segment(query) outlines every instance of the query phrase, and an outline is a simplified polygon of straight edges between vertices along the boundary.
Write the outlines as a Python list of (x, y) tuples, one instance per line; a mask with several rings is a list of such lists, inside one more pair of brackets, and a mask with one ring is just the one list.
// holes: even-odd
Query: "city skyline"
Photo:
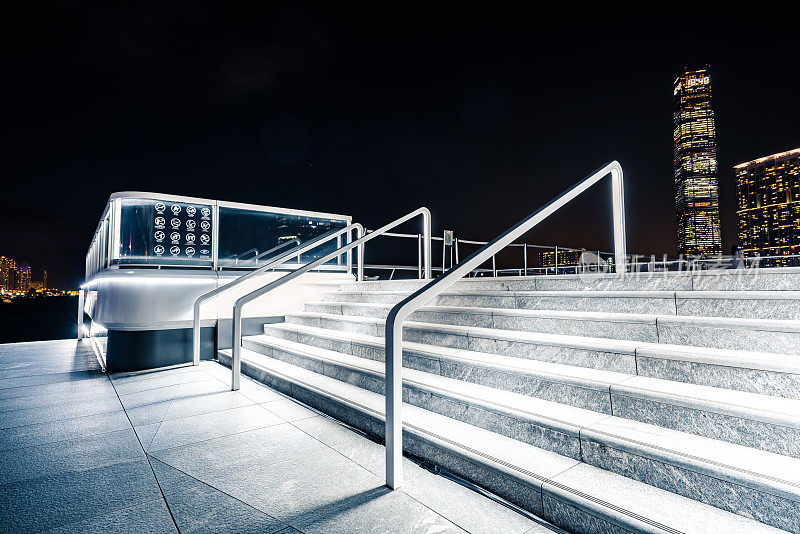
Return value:
[[(488, 240), (608, 160), (619, 160), (625, 168), (629, 250), (644, 254), (677, 254), (670, 84), (684, 65), (712, 65), (721, 228), (724, 253), (737, 241), (734, 164), (800, 145), (798, 129), (800, 79), (793, 56), (792, 26), (788, 20), (711, 17), (699, 33), (679, 16), (652, 21), (586, 17), (523, 23), (510, 13), (483, 17), (433, 8), (423, 20), (408, 14), (395, 17), (378, 30), (361, 14), (331, 7), (261, 6), (231, 18), (233, 7), (199, 3), (188, 16), (180, 7), (168, 5), (91, 8), (12, 8), (14, 53), (4, 57), (11, 79), (1, 88), (6, 101), (15, 103), (7, 115), (6, 201), (0, 211), (2, 253), (47, 267), (57, 287), (76, 287), (83, 277), (85, 255), (102, 207), (113, 191), (137, 190), (348, 214), (372, 227), (423, 204), (432, 210), (435, 235), (451, 228), (466, 239)], [(529, 236), (530, 243), (607, 250), (611, 242), (605, 215), (610, 205), (588, 197)]]
[(27, 261), (18, 261), (10, 257), (0, 255), (0, 293), (12, 292), (15, 293), (27, 293), (30, 289), (41, 290), (45, 290), (49, 289), (47, 283), (47, 269), (43, 268), (41, 272), (41, 277), (38, 281), (33, 279), (32, 270)]

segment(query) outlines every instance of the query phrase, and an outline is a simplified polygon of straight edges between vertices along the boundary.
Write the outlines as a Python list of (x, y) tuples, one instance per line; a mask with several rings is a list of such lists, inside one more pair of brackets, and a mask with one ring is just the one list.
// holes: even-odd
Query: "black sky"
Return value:
[[(322, 7), (286, 2), (247, 8), (235, 3), (28, 3), (0, 8), (3, 19), (2, 51), (3, 153), (0, 253), (30, 262), (36, 280), (45, 266), (54, 285), (75, 286), (82, 276), (85, 251), (109, 193), (122, 190), (144, 190), (350, 214), (371, 228), (422, 204), (432, 208), (436, 234), (446, 227), (464, 238), (489, 239), (606, 161), (617, 158), (625, 168), (629, 250), (644, 253), (675, 253), (672, 165), (672, 79), (683, 65), (711, 64), (717, 121), (724, 248), (736, 239), (731, 165), (756, 157), (800, 146), (800, 72), (798, 68), (798, 19), (783, 10), (734, 19), (708, 13), (691, 20), (672, 18), (613, 19), (524, 13), (507, 8), (494, 12), (389, 3), (345, 10), (337, 2)], [(531, 234), (528, 242), (610, 248), (609, 194), (595, 191)]]

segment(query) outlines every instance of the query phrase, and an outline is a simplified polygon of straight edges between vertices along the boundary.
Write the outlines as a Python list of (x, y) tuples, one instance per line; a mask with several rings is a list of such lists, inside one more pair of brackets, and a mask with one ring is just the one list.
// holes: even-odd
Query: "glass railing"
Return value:
[[(293, 244), (298, 244), (350, 223), (352, 218), (348, 216), (153, 193), (125, 192), (111, 195), (92, 240), (86, 258), (86, 279), (107, 268), (126, 267), (183, 268), (218, 270), (227, 269), (249, 270), (257, 268)], [(319, 249), (297, 259), (297, 264), (303, 265), (325, 255), (344, 243), (332, 242), (325, 250)], [(343, 270), (349, 268), (349, 258), (337, 257), (321, 267), (326, 269)]]

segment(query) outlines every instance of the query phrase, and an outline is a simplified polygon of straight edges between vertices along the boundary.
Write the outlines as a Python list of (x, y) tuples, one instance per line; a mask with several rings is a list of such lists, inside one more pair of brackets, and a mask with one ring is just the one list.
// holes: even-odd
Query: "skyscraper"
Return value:
[[(800, 254), (800, 148), (764, 157), (734, 166), (736, 181), (738, 237), (744, 256), (787, 256)], [(761, 266), (800, 265), (798, 258), (774, 258), (761, 261)]]
[(674, 81), (673, 135), (674, 141), (674, 176), (676, 189), (677, 235), (679, 254), (706, 257), (721, 254), (722, 250), (720, 229), (715, 124), (714, 114), (711, 104), (711, 90), (710, 67), (694, 70), (685, 69)]
[(17, 291), (26, 292), (30, 289), (32, 281), (31, 276), (31, 270), (29, 264), (26, 262), (22, 262), (19, 266), (17, 270), (18, 276), (16, 283), (16, 287)]

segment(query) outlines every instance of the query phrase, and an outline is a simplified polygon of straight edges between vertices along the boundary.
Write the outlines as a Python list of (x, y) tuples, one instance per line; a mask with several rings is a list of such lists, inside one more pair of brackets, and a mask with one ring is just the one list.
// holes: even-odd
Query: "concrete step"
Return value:
[[(410, 320), (433, 323), (579, 336), (707, 347), (735, 350), (756, 349), (760, 351), (796, 355), (800, 354), (800, 320), (744, 319), (732, 318), (573, 311), (529, 310), (502, 308), (470, 308), (447, 306), (426, 306), (413, 313)], [(392, 306), (388, 304), (318, 302), (305, 304), (304, 312), (354, 317), (385, 318)]]
[[(677, 494), (554, 453), (406, 403), (403, 410), (404, 424), (404, 448), (407, 452), (426, 459), (476, 483), (561, 527), (574, 532), (778, 532), (765, 524)], [(243, 354), (243, 372), (364, 431), (379, 438), (383, 435), (383, 397), (377, 393), (244, 349)], [(734, 482), (701, 475), (702, 458), (686, 458), (683, 468), (690, 475), (697, 493), (726, 484), (740, 493), (728, 492), (729, 506), (795, 532), (799, 531), (796, 492), (792, 491), (791, 480), (779, 477), (769, 483), (768, 474), (754, 471), (755, 463), (746, 465), (748, 476), (769, 484), (769, 490), (742, 476)], [(220, 361), (229, 365), (229, 351), (220, 351)], [(599, 421), (617, 419), (600, 415)], [(717, 449), (723, 459), (727, 451)], [(733, 477), (738, 473), (733, 468), (729, 474)], [(775, 465), (776, 469), (786, 469), (785, 465)]]
[[(406, 369), (406, 401), (478, 426), (489, 425), (488, 429), (519, 439), (529, 439), (529, 443), (568, 456), (580, 458), (576, 432), (603, 413), (794, 457), (800, 457), (800, 401), (636, 376), (618, 376), (620, 382), (611, 382), (608, 374), (572, 376), (539, 370), (536, 375), (518, 367), (513, 374), (499, 367), (496, 374), (492, 373), (490, 360), (483, 360), (486, 379), (469, 382), (438, 373)], [(382, 394), (384, 363), (265, 335), (249, 337), (242, 345), (249, 349)], [(484, 384), (503, 379), (503, 374), (517, 381), (532, 378), (534, 396)], [(520, 428), (532, 425), (535, 430), (524, 431), (527, 438), (519, 438)], [(579, 403), (589, 408), (570, 407), (568, 403)], [(575, 394), (583, 396), (581, 400), (571, 399)]]
[[(772, 319), (800, 319), (800, 291), (676, 291), (487, 291), (462, 289), (441, 294), (430, 302), (428, 306), (452, 306), (465, 307), (581, 311), (589, 310), (600, 312), (669, 315), (680, 315)], [(326, 294), (323, 300), (327, 302), (389, 304), (395, 304), (410, 294), (410, 291), (339, 291)]]
[[(610, 385), (631, 378), (628, 374), (491, 354), (404, 341), (403, 365), (407, 368), (492, 387), (611, 415)], [(384, 344), (381, 338), (359, 334), (340, 332), (286, 323), (278, 323), (264, 329), (267, 339), (278, 338), (310, 347), (325, 349), (378, 362), (384, 362)], [(251, 344), (259, 344), (260, 337), (249, 337), (246, 342), (251, 350), (259, 350)]]
[[(433, 370), (446, 376), (473, 381), (479, 379), (489, 381), (485, 384), (537, 396), (550, 390), (537, 387), (538, 380), (553, 384), (548, 374), (558, 377), (575, 377), (577, 389), (566, 403), (599, 411), (607, 411), (596, 404), (581, 404), (597, 397), (584, 386), (597, 382), (591, 390), (601, 390), (600, 384), (619, 382), (623, 376), (637, 375), (788, 398), (800, 399), (800, 361), (794, 363), (778, 361), (773, 354), (629, 342), (609, 342), (601, 339), (519, 333), (517, 337), (524, 338), (519, 343), (542, 349), (543, 354), (557, 356), (558, 360), (538, 360), (539, 351), (532, 349), (523, 358), (513, 351), (507, 356), (501, 349), (493, 353), (408, 341), (404, 341), (404, 366), (421, 370)], [(305, 344), (383, 362), (385, 349), (382, 337), (327, 329), (293, 323), (275, 323), (264, 327), (265, 334)], [(409, 322), (405, 328), (407, 339), (419, 331), (431, 334), (441, 327)], [(467, 327), (444, 327), (443, 336), (455, 336), (461, 330), (469, 345), (469, 336), (477, 333)], [(610, 370), (596, 365), (606, 360), (614, 360)], [(524, 379), (515, 375), (518, 368), (532, 374)], [(497, 367), (503, 365), (509, 370), (495, 377)], [(502, 331), (482, 329), (485, 335), (494, 335)], [(619, 371), (619, 362), (625, 363), (623, 371)], [(584, 363), (592, 363), (596, 367), (586, 367)], [(454, 345), (465, 346), (464, 341)]]
[[(623, 275), (596, 273), (569, 275), (510, 276), (465, 278), (457, 282), (452, 288), (459, 290), (467, 288), (485, 290), (560, 291), (612, 290), (623, 291), (633, 290), (690, 291), (694, 290), (713, 291), (795, 291), (800, 289), (800, 267), (784, 267), (780, 268), (740, 269), (733, 270), (725, 269), (689, 272), (641, 273), (627, 273)], [(394, 280), (390, 281), (377, 281), (355, 282), (342, 285), (340, 289), (353, 291), (392, 290), (414, 291), (426, 284), (424, 280)]]

